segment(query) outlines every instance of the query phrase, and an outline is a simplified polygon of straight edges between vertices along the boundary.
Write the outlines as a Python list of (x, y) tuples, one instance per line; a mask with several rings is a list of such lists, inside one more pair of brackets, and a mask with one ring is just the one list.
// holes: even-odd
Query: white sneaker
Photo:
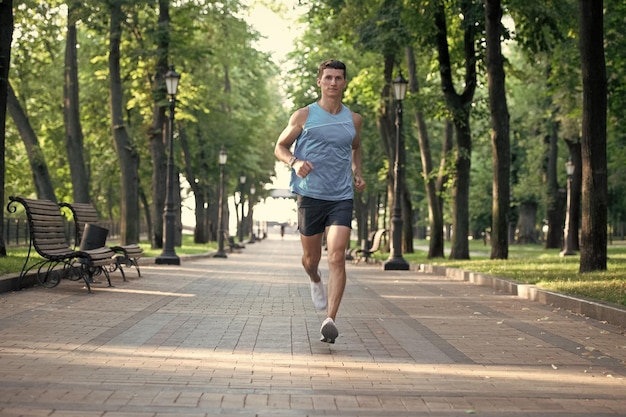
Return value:
[(338, 330), (332, 318), (329, 317), (324, 320), (321, 327), (320, 332), (322, 336), (320, 339), (323, 342), (334, 344), (335, 340), (338, 336)]
[(327, 305), (327, 298), (323, 283), (320, 277), (320, 282), (315, 282), (311, 281), (310, 285), (311, 289), (311, 297), (313, 301), (314, 305), (317, 310), (322, 310), (326, 309)]

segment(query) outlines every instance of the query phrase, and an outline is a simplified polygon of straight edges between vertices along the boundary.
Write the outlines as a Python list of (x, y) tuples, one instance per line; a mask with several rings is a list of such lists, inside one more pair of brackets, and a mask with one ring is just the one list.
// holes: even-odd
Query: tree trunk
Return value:
[(556, 122), (550, 119), (547, 124), (549, 132), (545, 137), (544, 142), (547, 152), (545, 156), (546, 199), (546, 217), (548, 225), (548, 232), (546, 237), (545, 246), (546, 249), (560, 249), (562, 245), (564, 218), (564, 209), (566, 197), (566, 192), (564, 188), (559, 186), (557, 178), (558, 142), (558, 126)]
[[(381, 194), (374, 195), (368, 194), (367, 207), (367, 213), (366, 213), (368, 225), (368, 234), (370, 230), (376, 230), (380, 228), (380, 215), (379, 210), (384, 205), (381, 201)], [(367, 233), (360, 236), (362, 240), (367, 237)], [(382, 227), (385, 227), (384, 218)]]
[[(469, 193), (471, 160), (472, 142), (470, 120), (471, 106), (476, 86), (476, 58), (474, 41), (475, 33), (475, 26), (469, 23), (464, 25), (464, 33), (465, 85), (463, 93), (457, 95), (452, 77), (452, 71), (447, 36), (448, 37), (445, 11), (443, 2), (439, 2), (436, 7), (435, 22), (437, 29), (437, 47), (442, 89), (447, 107), (452, 115), (457, 139), (455, 161), (455, 169), (453, 180), (453, 222), (452, 241), (450, 259), (469, 259), (469, 244), (468, 240), (469, 226)], [(472, 21), (471, 2), (463, 1), (461, 6), (466, 21)]]
[(119, 160), (121, 173), (120, 189), (121, 203), (121, 221), (120, 227), (121, 241), (122, 245), (135, 243), (139, 242), (139, 199), (138, 195), (139, 179), (138, 169), (139, 157), (134, 145), (131, 141), (125, 126), (123, 116), (123, 88), (121, 80), (120, 58), (121, 28), (124, 17), (120, 1), (112, 1), (110, 5), (111, 9), (109, 57), (110, 105), (112, 128), (114, 143)]
[(607, 270), (607, 219), (608, 203), (606, 138), (607, 86), (603, 36), (603, 1), (593, 0), (580, 0), (580, 52), (582, 68), (583, 96), (581, 155), (582, 155), (582, 222), (580, 248), (580, 262), (579, 269), (580, 273)]
[[(8, 81), (12, 38), (14, 22), (13, 21), (13, 9), (12, 0), (0, 1), (0, 201), (4, 205), (5, 197), (5, 172), (6, 168), (5, 161), (6, 133), (5, 129), (6, 125), (7, 94), (8, 90)], [(6, 243), (4, 240), (4, 206), (0, 213), (0, 257), (6, 257)]]
[(194, 210), (195, 216), (194, 215), (196, 224), (194, 230), (194, 243), (208, 243), (207, 216), (207, 207), (205, 207), (205, 202), (206, 198), (201, 191), (198, 190), (198, 192), (194, 192), (195, 200), (194, 198), (195, 204)]
[[(208, 220), (207, 218), (208, 239), (213, 242), (218, 241), (219, 223), (218, 221), (219, 217), (219, 203), (214, 204), (210, 204), (208, 207)], [(218, 179), (211, 188), (211, 193), (217, 197), (210, 200), (219, 201), (220, 187)]]
[(453, 187), (452, 191), (453, 201), (453, 212), (452, 235), (450, 259), (469, 259), (469, 194), (471, 159), (471, 133), (469, 130), (469, 114), (463, 118), (457, 118), (455, 121), (455, 128), (457, 140), (455, 155), (455, 170), (453, 174)]
[[(387, 202), (394, 202), (393, 190), (394, 178), (393, 169), (395, 162), (395, 112), (388, 99), (390, 95), (390, 89), (394, 64), (395, 59), (393, 55), (386, 55), (384, 58), (384, 67), (383, 71), (384, 75), (385, 83), (381, 92), (381, 104), (377, 120), (377, 124), (382, 142), (389, 162), (386, 175), (387, 183)], [(387, 229), (391, 231), (391, 217), (388, 221)]]
[[(152, 229), (150, 207), (150, 205), (146, 196), (145, 191), (140, 182), (139, 185), (139, 197), (146, 221), (147, 231), (149, 236)], [(140, 233), (142, 232), (140, 228)], [(140, 235), (141, 240), (141, 234)]]
[(36, 135), (25, 112), (17, 98), (13, 89), (9, 83), (7, 83), (7, 106), (17, 128), (24, 143), (30, 164), (37, 196), (40, 199), (47, 199), (53, 201), (57, 201), (52, 182), (47, 165)]
[(454, 145), (454, 126), (450, 119), (445, 119), (444, 124), (441, 157), (437, 178), (436, 191), (438, 195), (441, 219), (441, 223), (443, 227), (442, 237), (444, 241), (449, 237), (449, 229), (444, 222), (444, 212), (445, 200), (443, 195), (446, 191), (446, 184), (448, 183), (449, 177), (448, 161)]
[(65, 144), (71, 176), (74, 203), (90, 203), (89, 182), (89, 174), (85, 164), (84, 151), (84, 138), (80, 118), (78, 70), (77, 54), (76, 3), (68, 2), (68, 17), (65, 59), (64, 109), (65, 127)]
[(509, 116), (506, 98), (505, 75), (501, 50), (501, 27), (502, 9), (500, 0), (485, 0), (486, 47), (487, 72), (492, 133), (493, 187), (491, 242), (491, 259), (508, 259), (508, 241), (510, 194), (510, 151)]
[[(428, 259), (439, 258), (444, 258), (443, 221), (443, 215), (437, 190), (437, 179), (434, 174), (433, 167), (428, 130), (424, 115), (421, 110), (417, 110), (414, 116), (418, 132), (417, 136), (419, 145), (422, 165), (422, 171), (428, 204), (430, 234)], [(419, 94), (419, 85), (417, 79), (415, 59), (412, 47), (406, 47), (406, 57), (408, 66), (409, 90), (414, 94)]]
[(184, 175), (193, 193), (195, 202), (194, 212), (196, 224), (194, 230), (194, 243), (208, 243), (208, 234), (206, 216), (207, 216), (208, 200), (205, 191), (205, 187), (203, 178), (208, 178), (208, 170), (206, 164), (207, 159), (204, 149), (200, 149), (199, 153), (199, 161), (201, 161), (201, 170), (197, 175), (193, 169), (193, 162), (192, 153), (189, 147), (189, 142), (187, 132), (184, 126), (179, 126), (179, 141), (181, 146), (184, 162)]
[(536, 227), (537, 209), (538, 206), (536, 202), (532, 202), (521, 202), (519, 208), (519, 216), (517, 228), (518, 228), (518, 234), (516, 242), (519, 244), (534, 244), (538, 243), (538, 239)]
[(156, 70), (152, 86), (153, 96), (153, 107), (152, 122), (148, 136), (148, 140), (152, 163), (152, 191), (153, 201), (151, 213), (155, 225), (151, 231), (151, 248), (163, 248), (163, 215), (165, 208), (167, 176), (167, 168), (166, 145), (168, 141), (166, 111), (167, 103), (164, 76), (168, 70), (168, 58), (170, 38), (169, 29), (169, 0), (159, 0), (158, 34)]

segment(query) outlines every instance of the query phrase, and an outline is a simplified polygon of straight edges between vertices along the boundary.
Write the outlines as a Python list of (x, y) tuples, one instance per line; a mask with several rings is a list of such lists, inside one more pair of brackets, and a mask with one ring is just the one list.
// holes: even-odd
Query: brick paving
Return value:
[(210, 257), (183, 259), (182, 266), (142, 265), (142, 279), (129, 272), (129, 282), (123, 282), (119, 273), (111, 275), (116, 288), (94, 285), (94, 294), (87, 294), (81, 283), (64, 281), (54, 289), (32, 288), (0, 295), (0, 416), (96, 417), (319, 416), (407, 417), (412, 416), (458, 416), (519, 417), (626, 416), (626, 337), (622, 328), (458, 280), (412, 271), (382, 271), (381, 265), (348, 264), (348, 286), (337, 322), (341, 334), (333, 346), (319, 341), (319, 327), (325, 315), (315, 311), (309, 295), (309, 287), (300, 265), (300, 248), (295, 236), (272, 236), (224, 259)]

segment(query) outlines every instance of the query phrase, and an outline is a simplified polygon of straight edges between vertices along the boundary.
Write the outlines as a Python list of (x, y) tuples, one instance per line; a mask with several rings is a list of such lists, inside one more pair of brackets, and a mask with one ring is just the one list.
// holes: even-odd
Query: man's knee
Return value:
[(313, 254), (304, 254), (302, 257), (302, 264), (307, 271), (311, 269), (316, 269), (319, 264), (321, 257)]
[(328, 262), (330, 266), (337, 267), (345, 267), (345, 251), (332, 251), (327, 254)]

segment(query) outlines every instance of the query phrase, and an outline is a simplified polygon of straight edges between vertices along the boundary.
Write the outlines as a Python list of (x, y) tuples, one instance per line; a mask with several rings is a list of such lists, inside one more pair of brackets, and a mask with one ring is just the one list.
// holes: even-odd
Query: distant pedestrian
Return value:
[(285, 224), (281, 224), (280, 228), (280, 232), (281, 238), (284, 238), (285, 230)]
[[(288, 124), (279, 136), (275, 146), (275, 156), (292, 168), (290, 190), (297, 195), (298, 225), (303, 251), (302, 264), (311, 282), (311, 294), (315, 307), (319, 310), (327, 309), (327, 317), (323, 322), (320, 330), (322, 342), (334, 343), (339, 333), (335, 321), (346, 285), (345, 252), (350, 240), (354, 191), (362, 192), (366, 185), (361, 176), (361, 146), (360, 133), (362, 125), (362, 117), (352, 111), (342, 103), (343, 92), (347, 85), (345, 64), (336, 60), (326, 60), (319, 66), (317, 80), (321, 93), (319, 100), (295, 111), (290, 118)], [(323, 238), (325, 231), (329, 272), (327, 297), (318, 267), (321, 258)], [(291, 149), (295, 142), (293, 153)]]

